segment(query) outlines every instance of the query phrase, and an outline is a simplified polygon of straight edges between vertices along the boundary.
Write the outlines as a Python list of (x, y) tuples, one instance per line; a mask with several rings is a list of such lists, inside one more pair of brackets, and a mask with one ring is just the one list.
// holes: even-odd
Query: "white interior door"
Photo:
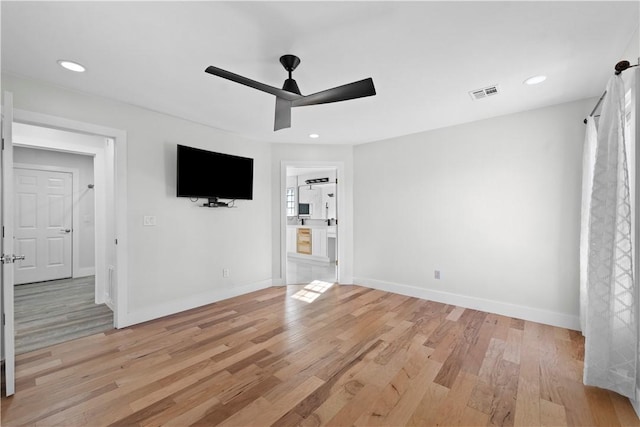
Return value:
[(45, 170), (14, 168), (14, 243), (16, 252), (25, 255), (25, 259), (17, 262), (15, 266), (15, 284), (31, 283), (72, 277), (72, 212), (73, 208), (72, 191), (72, 174), (67, 172), (58, 172)]
[(3, 317), (3, 349), (5, 365), (5, 391), (7, 396), (14, 394), (15, 390), (15, 359), (14, 336), (14, 288), (13, 263), (14, 259), (13, 242), (13, 157), (12, 134), (13, 110), (12, 94), (4, 91), (4, 99), (2, 109), (2, 180), (0, 185), (2, 194), (2, 243), (1, 272), (0, 277), (2, 287)]

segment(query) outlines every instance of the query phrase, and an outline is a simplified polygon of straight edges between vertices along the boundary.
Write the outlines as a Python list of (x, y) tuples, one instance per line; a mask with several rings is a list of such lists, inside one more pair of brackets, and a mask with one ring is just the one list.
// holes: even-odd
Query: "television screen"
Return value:
[(186, 146), (177, 145), (177, 197), (183, 197), (241, 199), (251, 200), (253, 192), (253, 159), (209, 151)]

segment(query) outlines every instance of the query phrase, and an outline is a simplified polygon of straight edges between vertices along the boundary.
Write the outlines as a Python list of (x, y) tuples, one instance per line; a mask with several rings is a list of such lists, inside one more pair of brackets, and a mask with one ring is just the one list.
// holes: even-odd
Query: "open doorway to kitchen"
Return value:
[(307, 284), (317, 281), (334, 283), (338, 281), (338, 202), (337, 167), (308, 167), (286, 166), (285, 214), (286, 226), (285, 253), (285, 283), (289, 285), (296, 284)]

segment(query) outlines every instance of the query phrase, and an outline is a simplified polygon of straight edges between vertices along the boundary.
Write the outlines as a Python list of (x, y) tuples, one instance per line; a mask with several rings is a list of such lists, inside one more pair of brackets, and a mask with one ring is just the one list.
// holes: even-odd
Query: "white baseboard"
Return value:
[(579, 331), (580, 327), (579, 317), (574, 315), (492, 300), (433, 290), (414, 286), (359, 277), (353, 277), (354, 284), (390, 292), (467, 308), (479, 310), (506, 316)]
[(78, 268), (74, 273), (73, 277), (75, 278), (91, 276), (95, 275), (95, 268), (93, 267), (84, 267), (82, 268)]
[(180, 312), (195, 308), (248, 293), (268, 288), (272, 286), (272, 280), (270, 279), (258, 282), (221, 290), (215, 290), (207, 293), (194, 295), (178, 300), (128, 313), (124, 317), (123, 325), (119, 325), (120, 328), (156, 319)]

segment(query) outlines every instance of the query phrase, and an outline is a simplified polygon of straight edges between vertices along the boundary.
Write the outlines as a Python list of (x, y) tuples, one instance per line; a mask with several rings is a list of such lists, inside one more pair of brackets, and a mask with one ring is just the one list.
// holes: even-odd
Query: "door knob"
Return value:
[(25, 255), (3, 255), (1, 256), (0, 257), (0, 264), (8, 264), (13, 263), (18, 260), (23, 260), (25, 259)]
[(70, 233), (71, 231), (71, 229), (62, 229), (61, 231), (65, 233)]

